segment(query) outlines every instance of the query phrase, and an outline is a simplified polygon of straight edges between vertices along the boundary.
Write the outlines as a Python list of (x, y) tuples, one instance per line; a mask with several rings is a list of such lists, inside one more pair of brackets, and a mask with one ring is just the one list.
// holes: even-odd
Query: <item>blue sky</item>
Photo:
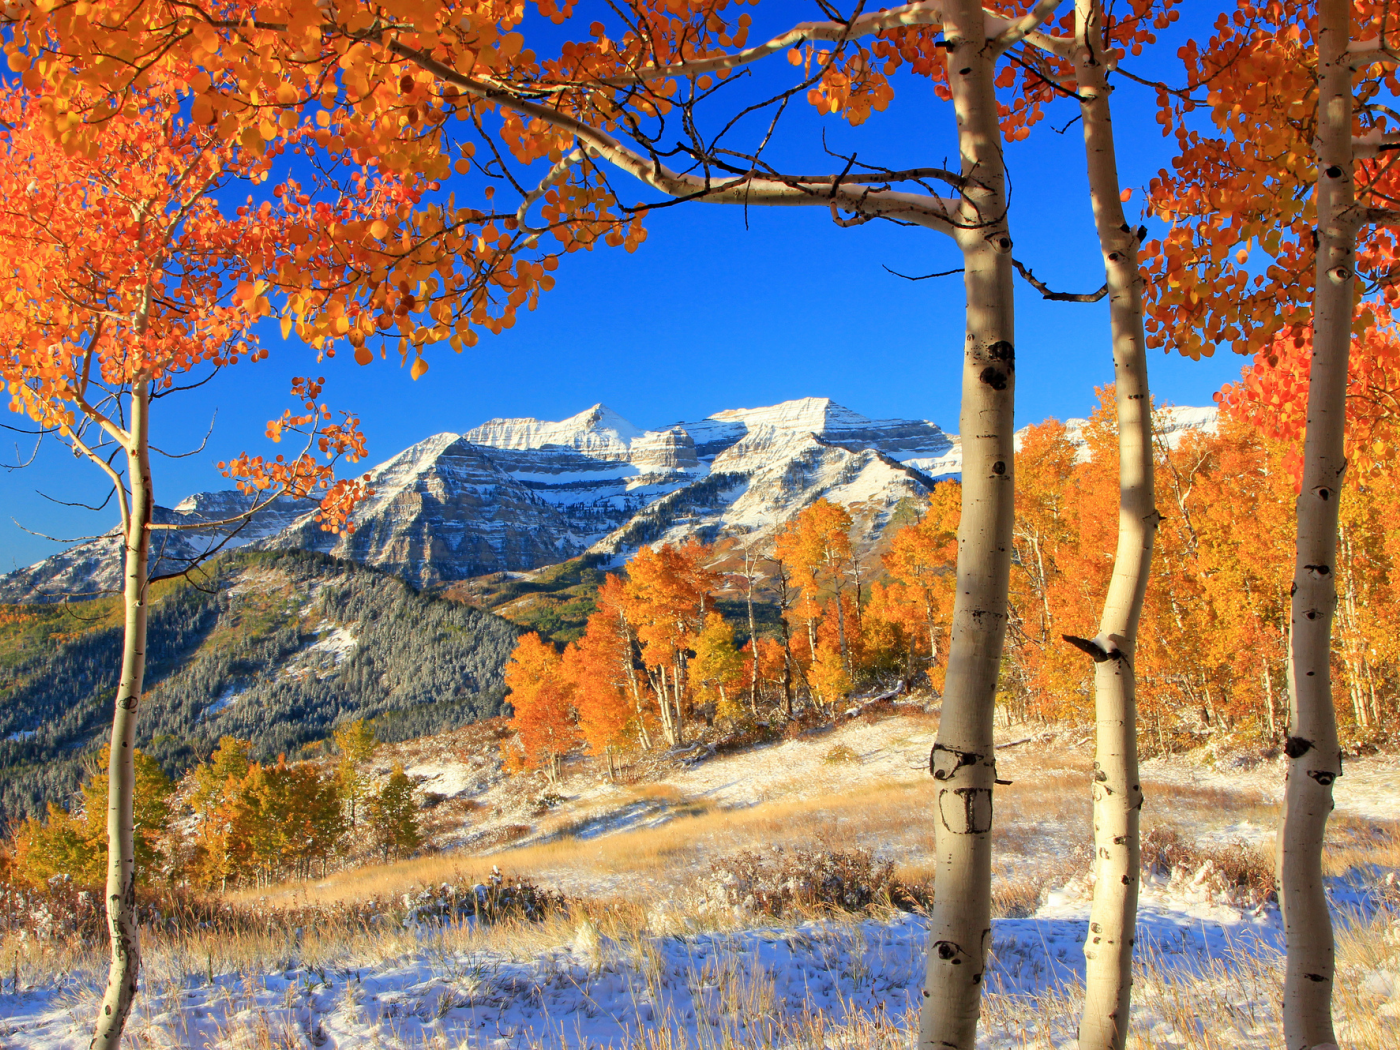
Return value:
[[(360, 369), (347, 353), (318, 366), (308, 347), (283, 344), (274, 328), (267, 331), (268, 360), (239, 366), (198, 392), (162, 402), (153, 418), (153, 441), (170, 452), (197, 446), (216, 407), (219, 413), (207, 450), (186, 460), (157, 460), (157, 503), (171, 505), (193, 490), (228, 487), (212, 464), (244, 449), (267, 452), (262, 425), (283, 410), (288, 377), (308, 373), (327, 377), (326, 401), (361, 413), (374, 463), (437, 431), (460, 432), (494, 416), (565, 417), (601, 401), (643, 428), (804, 396), (827, 396), (867, 416), (926, 418), (956, 432), (963, 319), (961, 276), (911, 283), (885, 272), (923, 273), (960, 266), (952, 244), (936, 233), (875, 222), (840, 229), (819, 209), (760, 209), (693, 205), (656, 211), (647, 219), (649, 238), (635, 254), (604, 248), (567, 257), (555, 274), (558, 284), (512, 329), (456, 356), (444, 346), (428, 354), (432, 370), (415, 384), (393, 358)], [(1064, 103), (1027, 140), (1007, 148), (1015, 255), (1041, 278), (1066, 291), (1093, 291), (1103, 280), (1083, 173), (1083, 139), (1079, 124), (1055, 134), (1076, 112)], [(1106, 304), (1049, 303), (1017, 281), (1018, 425), (1089, 413), (1095, 403), (1094, 386), (1112, 380)], [(955, 165), (952, 112), (923, 82), (903, 80), (891, 109), (854, 130), (836, 118), (817, 118), (805, 105), (788, 115), (772, 155), (809, 173), (833, 167), (819, 148), (823, 129), (829, 146), (885, 166)], [(115, 522), (113, 510), (97, 515), (46, 502), (35, 489), (59, 499), (100, 501), (105, 493), (95, 470), (52, 444), (25, 470), (0, 472), (0, 572), (25, 565), (60, 548), (15, 526), (64, 537), (99, 532)], [(1123, 185), (1139, 187), (1127, 209), (1135, 222), (1144, 185), (1172, 155), (1157, 126), (1152, 94), (1120, 80), (1114, 101)], [(1206, 404), (1222, 383), (1237, 378), (1243, 360), (1227, 353), (1199, 362), (1153, 352), (1152, 384), (1160, 403)], [(4, 462), (15, 463), (14, 435), (4, 432)], [(1177, 62), (1163, 57), (1159, 75), (1179, 79)], [(1163, 42), (1158, 55), (1174, 54), (1174, 42)]]

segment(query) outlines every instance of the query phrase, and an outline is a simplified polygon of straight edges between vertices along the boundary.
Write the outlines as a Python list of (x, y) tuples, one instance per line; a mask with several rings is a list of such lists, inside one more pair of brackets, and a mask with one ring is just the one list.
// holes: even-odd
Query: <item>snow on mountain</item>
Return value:
[[(719, 411), (704, 419), (643, 431), (601, 403), (560, 422), (523, 418), (490, 420), (462, 434), (440, 433), (418, 443), (370, 470), (373, 493), (353, 514), (354, 533), (322, 532), (311, 504), (274, 503), (238, 534), (236, 542), (319, 551), (385, 569), (424, 587), (489, 573), (529, 571), (589, 551), (622, 561), (641, 544), (697, 536), (709, 542), (744, 532), (763, 541), (813, 501), (825, 497), (851, 509), (858, 548), (871, 550), (900, 502), (924, 497), (935, 482), (961, 473), (960, 441), (924, 420), (871, 419), (826, 398), (801, 398), (769, 406)], [(120, 543), (109, 535), (0, 578), (0, 602), (116, 587), (120, 582)], [(246, 509), (246, 498), (233, 491), (191, 495), (164, 516), (183, 523), (219, 521)], [(1213, 430), (1216, 409), (1170, 408), (1158, 412), (1158, 432), (1173, 444), (1191, 430)], [(163, 572), (207, 547), (208, 533), (166, 532)], [(1068, 420), (1070, 438), (1082, 444), (1083, 420)]]
[[(1219, 410), (1216, 405), (1202, 407), (1184, 406), (1170, 406), (1156, 409), (1153, 414), (1153, 432), (1156, 439), (1165, 442), (1169, 448), (1176, 448), (1187, 434), (1195, 432), (1215, 434), (1218, 428)], [(1089, 423), (1089, 419), (1073, 417), (1064, 421), (1067, 439), (1078, 448), (1077, 461), (1084, 462), (1090, 457), (1084, 432)], [(1018, 450), (1028, 427), (1016, 431), (1016, 446)]]
[[(278, 533), (307, 512), (314, 502), (277, 499), (261, 508), (246, 520), (239, 518), (254, 505), (253, 498), (235, 490), (192, 494), (171, 508), (154, 507), (153, 522), (186, 526), (184, 530), (161, 530), (154, 535), (151, 552), (151, 573), (155, 577), (187, 570), (214, 547), (225, 550), (264, 540)], [(116, 526), (110, 531), (29, 566), (0, 576), (0, 602), (15, 603), (71, 596), (91, 597), (108, 593), (119, 593), (123, 585), (123, 544)]]
[(584, 548), (558, 510), (500, 467), (488, 449), (453, 434), (439, 434), (413, 446), (370, 471), (370, 487), (375, 491), (353, 514), (354, 533), (333, 534), (322, 530), (312, 511), (263, 544), (270, 548), (295, 548), (319, 551), (390, 571), (422, 586), (498, 571), (516, 571), (564, 560)]
[(602, 404), (598, 404), (564, 421), (551, 422), (530, 418), (499, 418), (490, 420), (463, 435), (468, 441), (501, 449), (538, 449), (554, 446), (571, 448), (594, 455), (614, 454), (625, 457), (630, 442), (642, 433), (631, 423)]

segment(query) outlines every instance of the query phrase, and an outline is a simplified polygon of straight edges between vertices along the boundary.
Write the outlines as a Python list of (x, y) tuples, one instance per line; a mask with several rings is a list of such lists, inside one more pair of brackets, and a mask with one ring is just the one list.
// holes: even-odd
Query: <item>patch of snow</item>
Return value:
[(22, 730), (13, 732), (4, 738), (6, 742), (20, 742), (32, 738), (37, 734), (37, 730)]
[(221, 712), (239, 701), (248, 690), (241, 690), (236, 686), (229, 686), (219, 698), (205, 708), (197, 718), (202, 721), (216, 716)]

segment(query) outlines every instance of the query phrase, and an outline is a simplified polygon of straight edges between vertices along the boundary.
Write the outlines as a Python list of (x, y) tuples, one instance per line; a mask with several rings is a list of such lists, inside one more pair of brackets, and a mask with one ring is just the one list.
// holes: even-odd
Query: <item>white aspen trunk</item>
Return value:
[(625, 614), (619, 611), (619, 619), (626, 650), (622, 661), (624, 673), (628, 683), (637, 716), (638, 738), (643, 749), (650, 749), (651, 745), (650, 735), (646, 727), (644, 713), (644, 701), (634, 665), (634, 643)]
[(844, 668), (848, 676), (851, 672), (846, 634), (842, 596), (842, 589), (838, 586), (836, 590), (835, 601), (837, 616), (839, 645)]
[(1322, 855), (1327, 819), (1333, 807), (1332, 784), (1342, 769), (1330, 680), (1331, 628), (1336, 605), (1335, 565), (1339, 503), (1343, 481), (1346, 391), (1354, 296), (1356, 217), (1353, 210), (1352, 81), (1348, 53), (1351, 34), (1351, 0), (1319, 0), (1317, 40), (1318, 99), (1317, 124), (1316, 252), (1312, 352), (1302, 484), (1297, 503), (1297, 545), (1290, 615), (1288, 768), (1282, 824), (1278, 838), (1279, 894), (1287, 948), (1283, 1011), (1286, 1050), (1302, 1050), (1336, 1043), (1331, 1014), (1335, 959), (1333, 935), (1322, 876)]
[(1003, 161), (994, 88), (995, 51), (987, 42), (983, 10), (978, 0), (950, 0), (943, 8), (948, 76), (958, 123), (961, 174), (969, 180), (962, 193), (957, 239), (964, 259), (967, 314), (960, 425), (963, 441), (963, 505), (958, 536), (957, 584), (947, 676), (939, 729), (929, 763), (937, 786), (935, 804), (936, 893), (930, 916), (930, 939), (918, 1045), (921, 1050), (974, 1050), (990, 929), (992, 796), (996, 777), (993, 725), (997, 681), (1005, 637), (1014, 516), (1014, 317), (1010, 235), (1007, 227)]
[(1123, 217), (1108, 85), (1102, 51), (1104, 30), (1102, 0), (1076, 0), (1075, 71), (1080, 98), (1091, 199), (1105, 267), (1115, 372), (1120, 491), (1118, 538), (1113, 570), (1096, 640), (1104, 652), (1095, 669), (1096, 755), (1093, 791), (1096, 878), (1086, 943), (1086, 990), (1078, 1043), (1080, 1050), (1123, 1050), (1128, 1035), (1136, 915), (1140, 878), (1140, 815), (1142, 799), (1138, 770), (1134, 659), (1137, 633), (1147, 587), (1159, 513), (1155, 506), (1152, 427), (1139, 266), (1139, 239)]
[(675, 746), (684, 746), (684, 696), (687, 685), (686, 663), (684, 655), (679, 655), (674, 666), (672, 688), (674, 703)]
[(758, 712), (759, 672), (759, 651), (753, 599), (753, 590), (755, 579), (755, 570), (752, 564), (750, 551), (745, 548), (745, 567), (747, 586), (747, 608), (751, 654), (750, 692), (749, 701), (751, 713), (756, 716)]
[(925, 588), (924, 594), (926, 617), (926, 623), (929, 639), (929, 647), (930, 671), (936, 664), (938, 654), (937, 650), (936, 629), (932, 609), (932, 603), (929, 593)]
[(1267, 719), (1269, 738), (1272, 742), (1277, 739), (1277, 730), (1275, 710), (1275, 700), (1272, 680), (1266, 660), (1263, 665), (1262, 674), (1263, 684), (1265, 688)]
[(106, 886), (106, 909), (111, 951), (108, 980), (95, 1026), (90, 1050), (117, 1050), (136, 991), (140, 966), (139, 936), (134, 903), (135, 872), (133, 817), (134, 785), (134, 749), (136, 718), (143, 690), (147, 627), (147, 576), (153, 501), (149, 456), (149, 386), (145, 381), (134, 384), (131, 398), (130, 447), (126, 450), (132, 501), (125, 539), (124, 595), (125, 617), (122, 667), (110, 739), (108, 816), (108, 868)]
[(674, 747), (678, 745), (679, 741), (671, 704), (670, 693), (665, 666), (661, 665), (657, 670), (657, 677), (659, 684), (654, 684), (661, 716), (663, 733), (669, 746)]

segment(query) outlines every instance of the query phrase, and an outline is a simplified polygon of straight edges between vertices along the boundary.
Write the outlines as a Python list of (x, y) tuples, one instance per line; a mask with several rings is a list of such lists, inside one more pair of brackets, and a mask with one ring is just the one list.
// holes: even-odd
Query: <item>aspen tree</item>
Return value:
[(1331, 1016), (1335, 952), (1321, 859), (1328, 817), (1333, 807), (1332, 784), (1342, 771), (1330, 677), (1332, 621), (1336, 606), (1336, 556), (1339, 506), (1346, 463), (1344, 444), (1348, 366), (1355, 291), (1357, 215), (1354, 205), (1351, 26), (1351, 0), (1319, 0), (1317, 5), (1316, 246), (1312, 318), (1313, 350), (1301, 487), (1297, 504), (1297, 547), (1290, 612), (1288, 765), (1283, 819), (1278, 838), (1280, 901), (1287, 947), (1283, 1010), (1286, 1046), (1291, 1050), (1303, 1050), (1337, 1043)]
[(1093, 640), (1064, 636), (1091, 656), (1095, 662), (1096, 752), (1094, 784), (1095, 885), (1086, 952), (1086, 998), (1079, 1033), (1081, 1050), (1122, 1050), (1128, 1034), (1133, 946), (1140, 868), (1139, 824), (1142, 796), (1138, 774), (1134, 659), (1157, 522), (1153, 478), (1153, 451), (1139, 255), (1142, 234), (1133, 231), (1122, 213), (1108, 79), (1111, 62), (1102, 0), (1075, 0), (1073, 39), (1034, 34), (1032, 42), (1071, 62), (1083, 129), (1091, 203), (1105, 269), (1115, 376), (1120, 494), (1117, 548), (1098, 633)]
[[(1339, 502), (1347, 470), (1346, 399), (1352, 338), (1376, 323), (1376, 304), (1357, 302), (1357, 270), (1392, 304), (1400, 297), (1394, 278), (1395, 176), (1387, 152), (1398, 145), (1393, 111), (1372, 101), (1394, 78), (1385, 68), (1400, 61), (1391, 37), (1391, 4), (1358, 0), (1319, 0), (1315, 5), (1277, 4), (1242, 7), (1234, 22), (1220, 21), (1208, 46), (1182, 49), (1193, 79), (1212, 78), (1207, 102), (1219, 136), (1191, 138), (1182, 127), (1175, 174), (1153, 180), (1154, 208), (1173, 225), (1154, 259), (1154, 337), (1196, 357), (1226, 343), (1239, 352), (1259, 352), (1271, 369), (1280, 361), (1282, 344), (1311, 345), (1306, 393), (1295, 383), (1291, 401), (1276, 397), (1271, 405), (1284, 433), (1304, 431), (1289, 620), (1287, 782), (1278, 849), (1280, 896), (1288, 950), (1284, 992), (1285, 1042), (1293, 1050), (1334, 1044), (1331, 1010), (1336, 961), (1320, 862), (1333, 787), (1342, 766), (1329, 670), (1336, 604)], [(1252, 275), (1245, 271), (1255, 240), (1277, 262)], [(1188, 102), (1171, 107), (1164, 91), (1161, 117), (1169, 128), (1180, 123)], [(1201, 296), (1201, 290), (1234, 285), (1232, 294)], [(1225, 151), (1232, 159), (1225, 169), (1217, 164)]]
[[(514, 27), (523, 15), (514, 3), (484, 4), (463, 15), (425, 3), (411, 35), (381, 24), (373, 12), (351, 3), (321, 15), (272, 3), (258, 6), (256, 16), (210, 26), (195, 12), (111, 18), (104, 2), (88, 15), (91, 22), (132, 36), (124, 54), (197, 54), (220, 73), (193, 103), (235, 123), (268, 95), (261, 72), (217, 54), (224, 38), (278, 76), (286, 68), (311, 81), (339, 67), (356, 86), (337, 143), (351, 137), (404, 164), (442, 172), (443, 163), (420, 152), (435, 147), (437, 134), (404, 133), (402, 102), (380, 123), (379, 85), (433, 86), (432, 113), (502, 113), (509, 150), (524, 164), (548, 159), (555, 165), (535, 189), (523, 193), (514, 221), (528, 244), (555, 221), (561, 201), (587, 195), (601, 208), (590, 235), (635, 248), (639, 229), (616, 218), (613, 194), (594, 180), (606, 165), (669, 197), (716, 205), (816, 207), (848, 226), (882, 217), (941, 232), (953, 238), (963, 256), (967, 312), (963, 370), (964, 509), (959, 534), (958, 582), (942, 720), (930, 766), (939, 791), (932, 818), (938, 835), (938, 883), (920, 1045), (972, 1049), (990, 929), (990, 829), (995, 767), (991, 722), (1005, 631), (1014, 483), (1012, 416), (1015, 360), (1011, 252), (995, 78), (998, 58), (1052, 16), (1058, 0), (1037, 0), (1016, 17), (985, 12), (974, 0), (921, 1), (840, 20), (802, 23), (760, 45), (744, 48), (749, 21), (728, 22), (707, 2), (669, 0), (634, 8), (640, 26), (574, 46), (567, 63), (539, 63)], [(906, 52), (916, 70), (944, 69), (958, 129), (959, 171), (925, 168), (901, 173), (846, 164), (845, 170), (817, 177), (790, 176), (695, 142), (703, 173), (675, 172), (644, 134), (627, 143), (612, 132), (671, 111), (679, 79), (721, 76), (771, 56), (786, 54), (802, 67), (809, 101), (859, 124), (893, 94), (874, 57), (893, 70)], [(78, 77), (115, 66), (110, 35), (94, 48), (86, 22), (21, 15), (36, 38), (61, 40), (62, 63)], [(663, 716), (672, 693), (675, 740), (683, 735), (684, 663), (654, 665)], [(932, 179), (948, 183), (955, 197), (891, 188)], [(547, 225), (531, 227), (529, 212), (538, 205)], [(1023, 132), (1027, 114), (1012, 113), (1008, 124)], [(812, 71), (813, 44), (829, 43)], [(885, 35), (869, 50), (861, 40)]]
[[(224, 215), (214, 196), (239, 181), (258, 182), (268, 174), (265, 160), (186, 120), (180, 106), (184, 76), (154, 69), (101, 124), (99, 152), (70, 151), (50, 134), (49, 116), (60, 102), (47, 85), (9, 87), (0, 94), (0, 115), (6, 139), (0, 173), (9, 205), (0, 220), (5, 279), (0, 312), (0, 374), (8, 383), (11, 411), (21, 412), (107, 475), (118, 504), (123, 555), (123, 632), (121, 666), (109, 743), (106, 908), (112, 960), (93, 1039), (95, 1050), (115, 1050), (137, 989), (140, 949), (134, 894), (137, 859), (133, 836), (135, 728), (144, 690), (152, 534), (179, 526), (156, 522), (150, 433), (153, 403), (167, 394), (198, 386), (234, 362), (265, 357), (252, 330), (265, 312), (266, 271), (277, 266), (279, 237), (286, 229), (286, 211)], [(268, 460), (246, 454), (221, 466), (252, 499), (249, 512), (200, 526), (231, 531), (279, 493), (302, 498), (329, 485), (338, 458), (356, 461), (366, 450), (354, 416), (329, 424), (319, 381), (298, 376), (291, 386), (306, 412), (269, 422), (269, 437), (299, 432), (307, 437), (301, 454)], [(344, 480), (327, 489), (322, 504), (323, 527), (338, 530), (364, 488)], [(328, 462), (318, 462), (312, 451), (318, 446)]]

